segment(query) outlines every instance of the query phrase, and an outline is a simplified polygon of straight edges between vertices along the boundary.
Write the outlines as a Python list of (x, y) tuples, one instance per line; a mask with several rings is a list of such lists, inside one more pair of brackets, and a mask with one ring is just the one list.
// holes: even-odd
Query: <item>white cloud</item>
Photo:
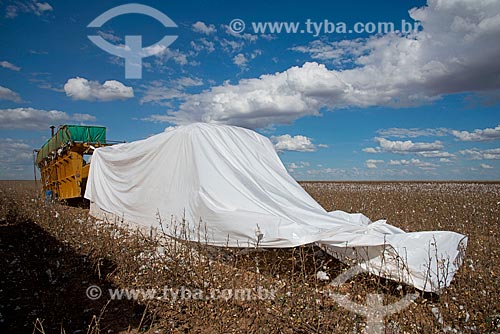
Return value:
[(411, 159), (411, 163), (416, 166), (423, 169), (433, 169), (439, 167), (439, 165), (437, 164), (432, 163), (419, 160), (420, 159)]
[(16, 102), (22, 102), (22, 100), (18, 93), (15, 92), (6, 87), (0, 86), (0, 100), (4, 100)]
[(371, 159), (367, 160), (365, 162), (366, 167), (370, 169), (374, 169), (378, 168), (377, 164), (383, 164), (384, 162), (384, 160), (380, 160)]
[(63, 85), (61, 84), (54, 84), (52, 78), (51, 74), (46, 72), (34, 72), (29, 74), (31, 78), (27, 79), (32, 83), (34, 83), (40, 88), (45, 89), (57, 92), (64, 92)]
[(38, 11), (40, 14), (47, 11), (52, 11), (53, 9), (51, 5), (49, 3), (35, 2), (37, 7)]
[(417, 155), (427, 158), (455, 158), (455, 154), (450, 153), (445, 151), (425, 151), (421, 152), (418, 152)]
[[(200, 121), (235, 124), (250, 127), (264, 127), (274, 124), (288, 124), (301, 117), (320, 114), (320, 110), (331, 110), (348, 107), (388, 106), (392, 107), (411, 106), (434, 101), (443, 95), (461, 92), (485, 92), (500, 88), (500, 63), (491, 59), (500, 59), (500, 45), (497, 40), (500, 30), (500, 7), (496, 1), (463, 0), (459, 1), (429, 0), (427, 6), (410, 11), (410, 16), (422, 23), (423, 30), (406, 36), (395, 34), (377, 35), (362, 41), (348, 41), (335, 46), (348, 48), (360, 53), (352, 67), (342, 70), (328, 70), (326, 66), (313, 62), (278, 73), (264, 75), (254, 79), (241, 79), (237, 85), (226, 84), (189, 97), (176, 111), (163, 118), (178, 124)], [(244, 35), (236, 34), (242, 40)]]
[[(146, 103), (150, 103), (167, 106), (171, 106), (172, 99), (184, 99), (187, 95), (184, 91), (190, 87), (194, 87), (203, 85), (203, 80), (196, 77), (181, 77), (166, 83), (162, 81), (154, 81), (147, 85), (141, 86), (145, 90), (144, 95), (140, 100), (140, 104)], [(148, 120), (156, 121), (154, 118)]]
[(306, 46), (297, 46), (290, 48), (290, 50), (303, 53), (309, 54), (313, 60), (327, 61), (339, 65), (352, 62), (351, 58), (356, 58), (362, 56), (368, 49), (363, 39), (356, 39), (354, 40), (344, 40), (337, 42), (329, 42), (321, 40), (317, 40), (313, 41)]
[(458, 140), (463, 141), (487, 141), (500, 140), (500, 124), (494, 128), (478, 129), (471, 132), (454, 130), (453, 129), (452, 133)]
[(96, 33), (102, 37), (107, 40), (113, 42), (120, 42), (124, 39), (122, 37), (118, 36), (112, 31), (99, 31)]
[(311, 166), (309, 162), (301, 161), (297, 163), (294, 162), (290, 163), (287, 165), (287, 169), (291, 172), (293, 172), (297, 169), (300, 169)]
[(284, 72), (273, 75), (264, 75), (257, 79), (241, 79), (238, 85), (231, 85), (227, 83), (212, 88), (199, 94), (189, 96), (180, 106), (178, 111), (164, 116), (163, 120), (181, 124), (189, 123), (197, 121), (224, 123), (254, 128), (265, 127), (275, 123), (288, 124), (303, 116), (310, 115), (319, 115), (319, 108), (320, 104), (316, 96), (322, 92), (316, 89), (318, 85), (330, 85), (329, 78), (325, 68), (317, 64), (305, 64), (302, 68), (294, 67)]
[(156, 61), (157, 65), (160, 65), (164, 66), (164, 62), (170, 60), (172, 60), (179, 65), (186, 65), (189, 63), (187, 54), (181, 52), (180, 50), (176, 49), (165, 48), (164, 46), (160, 46), (162, 47), (162, 51), (157, 53), (153, 52), (151, 52), (156, 54), (157, 59)]
[(493, 166), (486, 164), (482, 163), (481, 165), (480, 163), (480, 167), (484, 169), (493, 169)]
[(111, 80), (105, 81), (102, 85), (96, 81), (90, 81), (84, 78), (77, 77), (69, 79), (64, 86), (64, 90), (67, 95), (75, 100), (100, 101), (108, 101), (122, 99), (126, 99), (134, 97), (133, 88), (126, 86), (120, 82), (115, 80)]
[(366, 173), (361, 169), (354, 167), (346, 169), (342, 168), (337, 168), (325, 167), (327, 168), (313, 169), (309, 169), (306, 173), (308, 178), (313, 177), (313, 178), (322, 179), (329, 178), (333, 177), (338, 180), (351, 180), (355, 179), (366, 178)]
[(49, 126), (54, 125), (56, 126), (71, 121), (83, 122), (90, 121), (95, 121), (95, 117), (88, 114), (68, 114), (64, 112), (56, 110), (52, 110), (48, 111), (30, 108), (16, 108), (14, 109), (0, 109), (0, 128), (9, 129), (17, 129), (38, 130), (42, 131), (48, 129)]
[(197, 52), (205, 51), (208, 53), (215, 51), (215, 47), (214, 42), (210, 41), (209, 42), (206, 38), (202, 38), (195, 41), (191, 41), (190, 44), (193, 49)]
[(248, 60), (245, 56), (244, 54), (240, 53), (233, 57), (233, 59), (232, 60), (234, 64), (241, 68), (246, 66), (248, 62)]
[(26, 163), (32, 161), (32, 152), (33, 148), (24, 141), (22, 140), (7, 138), (2, 138), (0, 141), (2, 148), (0, 152), (0, 160), (4, 163), (10, 164), (11, 163)]
[(171, 105), (171, 101), (175, 99), (182, 99), (186, 97), (186, 93), (176, 88), (161, 86), (147, 86), (144, 96), (140, 100), (141, 104), (147, 103), (151, 103), (160, 105), (169, 106)]
[(471, 148), (473, 149), (468, 149), (459, 151), (459, 153), (463, 155), (468, 157), (471, 160), (496, 160), (500, 159), (500, 148), (486, 149), (483, 150), (475, 148)]
[(216, 32), (217, 31), (214, 25), (212, 24), (207, 25), (203, 22), (202, 21), (198, 21), (192, 25), (192, 30), (196, 32), (201, 33), (208, 35), (209, 35)]
[(419, 142), (415, 142), (415, 143), (410, 140), (404, 141), (391, 141), (380, 137), (376, 137), (375, 140), (379, 145), (378, 147), (372, 148), (371, 147), (363, 149), (364, 152), (369, 153), (373, 153), (386, 152), (402, 154), (413, 153), (418, 153), (423, 155), (427, 154), (429, 156), (433, 155), (437, 156), (441, 153), (435, 153), (443, 148), (443, 144), (439, 141), (435, 141), (431, 143)]
[(425, 170), (434, 169), (440, 166), (438, 165), (433, 163), (422, 161), (419, 159), (411, 159), (407, 160), (404, 159), (400, 160), (390, 160), (388, 164), (392, 166), (413, 166), (418, 167)]
[(305, 136), (300, 135), (292, 136), (288, 134), (278, 136), (273, 136), (270, 138), (274, 145), (277, 151), (290, 151), (311, 152), (316, 151), (316, 148), (311, 139)]
[(0, 64), (1, 67), (15, 71), (20, 71), (21, 69), (21, 68), (7, 61), (1, 61)]
[(407, 165), (409, 164), (409, 160), (391, 160), (387, 163), (392, 166)]
[(449, 135), (450, 130), (445, 128), (429, 128), (425, 129), (417, 128), (390, 128), (386, 129), (380, 129), (376, 132), (382, 137), (412, 138), (426, 136), (433, 136), (440, 137)]
[(249, 60), (252, 60), (262, 54), (262, 51), (259, 49), (257, 49), (252, 52), (247, 54), (239, 53), (235, 56), (232, 58), (233, 63), (242, 69), (246, 69), (248, 65)]
[(6, 18), (13, 18), (17, 17), (21, 13), (31, 13), (37, 16), (41, 16), (47, 12), (53, 11), (53, 7), (49, 3), (45, 2), (39, 2), (35, 0), (30, 0), (26, 1), (14, 1), (13, 4), (6, 6)]
[(250, 59), (254, 59), (258, 56), (262, 55), (263, 52), (261, 51), (263, 50), (257, 49), (253, 51), (250, 55)]
[(237, 41), (224, 38), (220, 39), (217, 39), (223, 51), (227, 53), (231, 53), (240, 50), (245, 46), (245, 42), (243, 41)]
[(77, 122), (94, 122), (96, 119), (96, 117), (92, 115), (88, 114), (75, 113), (70, 116), (70, 119)]
[(366, 148), (363, 148), (362, 151), (368, 153), (379, 153), (380, 151), (381, 150), (376, 148), (370, 147)]
[(173, 85), (177, 87), (178, 88), (182, 88), (195, 86), (199, 86), (203, 85), (203, 80), (197, 77), (181, 77), (172, 81)]
[[(348, 82), (366, 90), (378, 90), (382, 93), (380, 102), (385, 103), (384, 98), (396, 104), (411, 104), (429, 101), (443, 94), (468, 91), (485, 91), (499, 88), (498, 76), (500, 69), (500, 64), (491, 64), (491, 59), (497, 59), (500, 54), (500, 45), (494, 41), (500, 30), (500, 7), (494, 1), (460, 0), (447, 1), (443, 0), (428, 0), (427, 6), (410, 10), (410, 16), (421, 23), (424, 30), (405, 36), (392, 33), (381, 36), (374, 36), (365, 40), (343, 41), (330, 43), (322, 42), (314, 42), (298, 51), (311, 53), (313, 59), (355, 59), (355, 65), (361, 66), (341, 73)], [(369, 85), (368, 80), (374, 77), (379, 79)], [(483, 50), (480, 54), (475, 50)]]

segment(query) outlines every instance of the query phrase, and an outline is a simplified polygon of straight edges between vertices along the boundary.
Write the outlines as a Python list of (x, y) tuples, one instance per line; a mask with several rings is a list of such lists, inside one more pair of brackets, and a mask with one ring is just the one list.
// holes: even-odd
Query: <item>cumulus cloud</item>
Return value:
[(204, 84), (202, 79), (195, 77), (181, 77), (168, 82), (160, 81), (154, 81), (147, 85), (143, 85), (144, 95), (140, 100), (140, 104), (150, 103), (167, 106), (171, 106), (172, 100), (183, 99), (188, 95), (184, 91), (191, 87), (200, 86)]
[(393, 141), (380, 137), (376, 137), (374, 141), (378, 142), (379, 146), (372, 148), (366, 148), (362, 150), (367, 153), (372, 153), (387, 152), (400, 154), (415, 153), (419, 153), (425, 155), (427, 151), (428, 156), (434, 155), (438, 155), (437, 151), (443, 149), (443, 144), (439, 141), (435, 141), (431, 143), (421, 142), (414, 142), (410, 140), (404, 141)]
[(37, 16), (41, 16), (47, 12), (53, 11), (53, 7), (49, 3), (45, 2), (39, 2), (35, 0), (28, 1), (14, 1), (13, 4), (6, 6), (6, 18), (13, 18), (17, 17), (21, 13), (31, 13)]
[(307, 64), (302, 67), (294, 67), (286, 71), (272, 75), (264, 75), (257, 79), (242, 79), (237, 86), (226, 83), (221, 86), (217, 86), (201, 93), (189, 96), (180, 106), (178, 111), (166, 115), (163, 120), (181, 124), (199, 121), (232, 124), (253, 128), (265, 127), (277, 123), (288, 124), (300, 117), (308, 115), (319, 115), (319, 102), (317, 98), (322, 93), (316, 89), (318, 82), (322, 82), (326, 85), (331, 85), (325, 75), (329, 70), (317, 64)]
[[(341, 73), (353, 83), (367, 83), (368, 78), (378, 77), (377, 81), (367, 87), (375, 89), (385, 88), (391, 91), (384, 97), (392, 99), (402, 97), (402, 103), (423, 102), (443, 94), (467, 91), (486, 91), (499, 88), (500, 65), (491, 63), (500, 53), (500, 46), (493, 41), (500, 30), (500, 7), (492, 1), (460, 0), (429, 0), (427, 6), (410, 10), (410, 16), (421, 23), (424, 30), (407, 35), (391, 33), (381, 36), (374, 36), (365, 40), (314, 43), (304, 47), (301, 51), (309, 53), (316, 59), (328, 59), (328, 53), (332, 51), (331, 58), (343, 58), (345, 53), (348, 59), (356, 58), (354, 65), (362, 66)], [(407, 101), (401, 93), (407, 93), (410, 97)], [(476, 50), (485, 50), (480, 55)]]
[(302, 169), (303, 168), (311, 166), (309, 162), (301, 161), (297, 163), (294, 162), (290, 163), (287, 165), (287, 169), (289, 172), (293, 172), (298, 169)]
[(377, 164), (383, 164), (384, 162), (384, 160), (380, 160), (370, 159), (365, 161), (365, 166), (370, 169), (374, 169), (378, 168)]
[(132, 98), (134, 95), (133, 88), (126, 86), (119, 81), (113, 80), (105, 81), (102, 85), (96, 81), (90, 81), (84, 78), (76, 77), (68, 80), (64, 86), (64, 90), (67, 96), (68, 96), (75, 100), (100, 101), (107, 101)]
[(158, 86), (150, 85), (146, 89), (144, 96), (140, 100), (140, 104), (149, 103), (161, 105), (166, 106), (171, 106), (171, 101), (177, 99), (181, 99), (185, 97), (186, 93), (176, 88), (162, 86)]
[(208, 25), (201, 21), (198, 21), (192, 25), (192, 30), (196, 32), (201, 33), (208, 35), (209, 35), (216, 32), (217, 31), (214, 25), (212, 24), (210, 24)]
[(1, 67), (15, 71), (20, 71), (21, 69), (21, 68), (7, 61), (1, 61), (0, 63), (0, 67)]
[(292, 151), (307, 152), (311, 152), (316, 151), (316, 147), (312, 142), (311, 138), (304, 136), (300, 135), (292, 136), (288, 134), (278, 136), (273, 136), (270, 138), (274, 145), (277, 151)]
[(214, 42), (210, 41), (205, 38), (202, 38), (195, 41), (191, 41), (190, 44), (193, 49), (197, 52), (197, 54), (202, 51), (206, 51), (208, 53), (215, 51), (215, 46)]
[(487, 141), (500, 140), (500, 124), (494, 128), (478, 129), (471, 132), (454, 130), (453, 129), (452, 133), (458, 140), (463, 141)]
[(410, 161), (408, 160), (391, 160), (387, 163), (392, 166), (409, 165)]
[(241, 50), (245, 45), (245, 41), (240, 41), (223, 38), (218, 38), (220, 39), (217, 39), (220, 46), (223, 51), (229, 54), (231, 54), (234, 52)]
[(390, 128), (386, 129), (380, 129), (376, 132), (382, 137), (412, 138), (428, 136), (432, 136), (441, 137), (449, 135), (451, 130), (444, 128), (428, 128), (424, 129), (418, 128)]
[(500, 148), (486, 149), (481, 149), (474, 148), (470, 149), (460, 150), (459, 153), (467, 157), (471, 160), (496, 160), (500, 159)]
[(239, 53), (235, 56), (232, 59), (233, 63), (242, 69), (246, 69), (249, 61), (254, 59), (258, 56), (262, 54), (262, 50), (258, 49), (252, 52), (247, 54)]
[[(431, 102), (446, 94), (462, 92), (486, 92), (500, 88), (500, 63), (491, 59), (500, 59), (500, 45), (497, 40), (500, 30), (500, 7), (495, 1), (461, 0), (429, 0), (427, 6), (411, 10), (411, 17), (421, 22), (423, 30), (407, 35), (392, 33), (357, 41), (346, 41), (335, 46), (349, 49), (351, 54), (356, 52), (355, 63), (344, 70), (329, 70), (325, 65), (314, 62), (309, 62), (300, 67), (292, 67), (282, 72), (265, 75), (252, 79), (242, 79), (236, 85), (225, 84), (188, 97), (175, 112), (171, 112), (163, 119), (179, 124), (201, 121), (234, 124), (253, 128), (264, 127), (274, 124), (288, 124), (301, 117), (321, 114), (319, 110), (331, 110), (348, 107), (388, 106), (392, 107), (411, 106)], [(352, 60), (352, 55), (345, 56)], [(246, 37), (238, 35), (240, 39)]]
[(182, 53), (180, 50), (176, 49), (165, 48), (162, 45), (163, 49), (161, 52), (157, 53), (157, 63), (158, 65), (162, 64), (166, 61), (172, 60), (179, 65), (185, 65), (189, 63), (187, 54)]
[(439, 166), (438, 164), (422, 161), (419, 159), (411, 159), (407, 160), (404, 159), (400, 160), (391, 160), (387, 163), (392, 166), (415, 166), (425, 170), (428, 170), (438, 168)]
[(359, 38), (357, 39), (336, 41), (334, 42), (330, 42), (323, 40), (315, 40), (306, 45), (301, 45), (290, 48), (289, 50), (307, 54), (311, 57), (311, 59), (334, 64), (337, 68), (342, 68), (346, 65), (353, 65), (353, 59), (366, 55), (370, 49), (366, 42), (366, 39)]
[(197, 77), (181, 77), (172, 81), (173, 84), (178, 88), (182, 88), (195, 86), (199, 86), (203, 85), (203, 80)]
[(123, 38), (119, 36), (118, 36), (112, 31), (102, 31), (100, 30), (96, 33), (102, 37), (107, 40), (113, 42), (122, 42)]
[(246, 58), (244, 54), (240, 53), (233, 57), (233, 59), (232, 60), (234, 64), (240, 67), (246, 67), (247, 63), (248, 63), (248, 59)]
[(58, 125), (63, 124), (69, 121), (84, 122), (95, 121), (95, 117), (88, 114), (68, 114), (62, 111), (54, 110), (49, 110), (49, 111), (30, 108), (17, 108), (13, 109), (0, 109), (0, 128), (9, 129), (43, 130), (47, 129), (50, 125)]
[(482, 163), (481, 165), (480, 163), (480, 167), (484, 169), (493, 169), (493, 166), (486, 164)]
[(17, 139), (7, 138), (0, 138), (0, 144), (2, 148), (0, 151), (0, 174), (3, 179), (16, 179), (25, 178), (31, 174), (31, 178), (33, 174), (32, 160), (33, 158), (33, 146), (28, 144), (26, 141)]
[(424, 151), (422, 152), (418, 152), (417, 155), (427, 158), (454, 158), (456, 157), (455, 154), (450, 153), (445, 151)]
[(15, 92), (6, 87), (0, 86), (0, 100), (4, 100), (16, 102), (22, 102), (22, 100), (18, 93)]
[(16, 139), (8, 138), (1, 138), (0, 142), (2, 146), (2, 150), (0, 150), (0, 160), (4, 163), (8, 164), (13, 163), (24, 163), (32, 161), (32, 152), (33, 148), (24, 141)]
[(366, 153), (379, 153), (380, 151), (381, 150), (376, 148), (370, 147), (366, 148), (363, 148), (362, 151)]

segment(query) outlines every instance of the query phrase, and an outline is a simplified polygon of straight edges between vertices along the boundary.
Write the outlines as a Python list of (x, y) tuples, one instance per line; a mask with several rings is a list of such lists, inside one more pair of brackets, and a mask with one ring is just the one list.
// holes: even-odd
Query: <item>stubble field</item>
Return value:
[[(327, 280), (317, 280), (317, 272), (322, 271), (332, 279), (349, 268), (311, 245), (293, 249), (244, 251), (231, 249), (216, 249), (200, 244), (168, 243), (123, 229), (114, 222), (100, 222), (88, 217), (88, 210), (57, 204), (45, 204), (32, 181), (0, 181), (0, 333), (7, 333), (341, 333), (366, 333), (366, 318), (342, 308), (330, 297), (329, 292), (347, 293), (352, 301), (363, 304), (368, 293), (382, 294), (386, 304), (397, 301), (406, 294), (415, 292), (412, 288), (369, 275), (359, 275), (339, 288), (330, 287)], [(328, 211), (335, 209), (351, 212), (362, 212), (373, 220), (387, 219), (389, 223), (408, 231), (435, 230), (451, 230), (467, 235), (469, 239), (465, 260), (450, 287), (441, 295), (423, 294), (407, 308), (386, 318), (383, 333), (500, 333), (500, 243), (500, 183), (430, 182), (302, 182), (302, 186)], [(140, 292), (128, 298), (110, 298), (109, 289), (133, 289)], [(239, 299), (226, 292), (248, 289), (250, 299)], [(99, 286), (103, 296), (93, 299), (88, 297), (89, 286)], [(178, 296), (142, 293), (148, 289), (163, 292), (166, 286)], [(258, 289), (273, 291), (272, 298), (256, 298)], [(205, 298), (193, 298), (194, 291), (199, 291)]]

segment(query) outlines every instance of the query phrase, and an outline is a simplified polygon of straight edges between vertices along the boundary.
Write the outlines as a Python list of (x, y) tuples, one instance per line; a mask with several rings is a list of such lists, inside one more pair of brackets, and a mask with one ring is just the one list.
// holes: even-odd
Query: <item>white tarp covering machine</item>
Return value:
[[(269, 139), (253, 131), (233, 126), (195, 123), (134, 142), (99, 148), (94, 152), (85, 195), (91, 202), (91, 215), (98, 216), (107, 212), (135, 225), (148, 228), (158, 226), (158, 214), (166, 220), (188, 221), (194, 232), (186, 234), (193, 242), (200, 239), (196, 225), (202, 223), (204, 242), (214, 246), (247, 247), (283, 248), (315, 243), (340, 260), (356, 260), (363, 269), (377, 275), (404, 282), (424, 291), (438, 292), (449, 285), (463, 258), (468, 237), (457, 233), (445, 231), (432, 231), (407, 233), (381, 220), (373, 222), (361, 214), (351, 214), (340, 211), (327, 212), (288, 174)], [(175, 231), (167, 229), (167, 233), (176, 238)]]

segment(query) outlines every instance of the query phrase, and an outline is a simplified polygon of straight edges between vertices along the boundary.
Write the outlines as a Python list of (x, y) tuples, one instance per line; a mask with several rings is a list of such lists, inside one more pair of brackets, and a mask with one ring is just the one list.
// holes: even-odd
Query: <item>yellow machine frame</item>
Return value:
[(60, 156), (48, 162), (40, 168), (41, 177), (44, 190), (51, 190), (53, 195), (59, 199), (67, 199), (83, 197), (86, 183), (88, 176), (90, 164), (85, 163), (83, 151), (90, 154), (94, 150), (86, 144), (76, 144)]
[[(38, 151), (37, 158), (37, 164), (40, 170), (42, 184), (44, 194), (47, 198), (51, 197), (60, 200), (66, 200), (78, 198), (83, 198), (87, 179), (88, 177), (90, 166), (85, 160), (84, 156), (93, 154), (95, 148), (112, 145), (106, 142), (105, 135), (105, 128), (101, 127), (84, 126), (62, 125), (56, 134), (52, 133), (52, 138)], [(96, 130), (99, 131), (97, 135), (91, 133)]]

